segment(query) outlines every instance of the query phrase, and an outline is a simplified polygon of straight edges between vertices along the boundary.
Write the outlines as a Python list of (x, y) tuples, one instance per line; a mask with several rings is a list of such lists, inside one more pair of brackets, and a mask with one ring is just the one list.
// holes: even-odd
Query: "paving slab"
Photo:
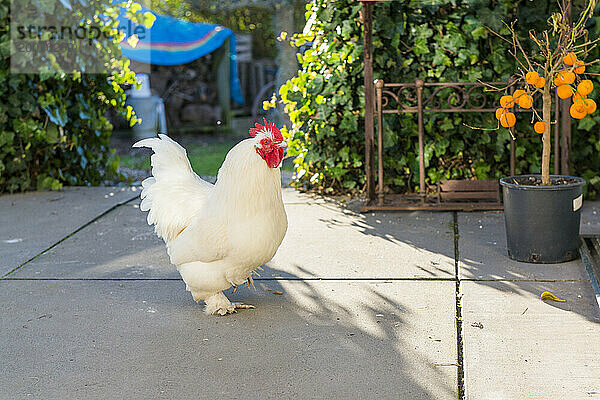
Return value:
[(142, 213), (136, 201), (121, 206), (103, 216), (72, 236), (11, 274), (8, 278), (95, 278), (108, 279), (181, 278), (175, 266), (171, 266), (164, 242), (156, 236), (153, 228), (146, 223), (146, 213)]
[(461, 279), (500, 280), (587, 280), (588, 276), (584, 266), (580, 259), (565, 263), (553, 264), (535, 264), (518, 262), (510, 259), (507, 254), (506, 235), (503, 212), (475, 212), (473, 213), (459, 213), (458, 218), (460, 267), (459, 271)]
[[(332, 204), (305, 207), (295, 206), (287, 206), (289, 225), (287, 234), (280, 248), (272, 261), (267, 264), (270, 268), (303, 278), (454, 278), (454, 255), (453, 232), (451, 228), (452, 215), (448, 213), (392, 213), (360, 214)], [(269, 271), (265, 271), (261, 276), (269, 276)], [(278, 271), (270, 276), (277, 276)]]
[[(600, 399), (600, 315), (593, 292), (586, 282), (522, 282), (461, 282), (462, 302), (464, 362), (465, 368), (465, 396), (467, 400), (532, 399)], [(567, 301), (563, 303), (540, 301), (540, 294), (548, 290)]]
[[(288, 233), (276, 255), (261, 274), (261, 278), (443, 278), (454, 279), (453, 232), (450, 228), (451, 214), (445, 213), (428, 214), (420, 213), (361, 215), (333, 205), (296, 204), (286, 206), (289, 220)], [(169, 261), (164, 244), (146, 223), (146, 214), (133, 202), (119, 207), (13, 273), (9, 278), (113, 278), (117, 279), (160, 278), (179, 278), (178, 273)]]
[[(58, 281), (4, 280), (0, 282), (0, 299), (4, 312), (0, 314), (0, 398), (14, 399), (35, 398), (79, 399), (96, 398), (242, 398), (247, 399), (288, 398), (364, 398), (457, 399), (455, 305), (454, 282), (310, 281), (270, 281), (258, 286), (256, 291), (241, 289), (229, 298), (255, 304), (257, 308), (225, 317), (206, 316), (185, 290), (182, 281)], [(265, 289), (281, 290), (284, 294), (278, 295)]]
[(34, 192), (0, 196), (0, 252), (2, 256), (0, 260), (0, 276), (2, 276), (73, 232), (107, 210), (116, 205), (131, 199), (140, 193), (137, 188), (98, 187), (75, 187), (53, 192)]
[(582, 209), (581, 214), (580, 233), (583, 235), (600, 235), (600, 201), (585, 201)]

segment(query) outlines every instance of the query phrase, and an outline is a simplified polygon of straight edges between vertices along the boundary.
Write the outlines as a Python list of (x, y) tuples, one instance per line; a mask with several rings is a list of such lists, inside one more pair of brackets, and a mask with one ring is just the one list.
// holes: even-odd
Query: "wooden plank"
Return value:
[(381, 206), (374, 204), (370, 205), (368, 204), (361, 207), (360, 212), (363, 213), (373, 211), (441, 211), (462, 211), (466, 212), (479, 211), (499, 211), (503, 210), (503, 204), (494, 202), (482, 202), (478, 203), (444, 203), (434, 204), (428, 203), (422, 204), (414, 203), (392, 204), (385, 204)]
[(435, 202), (435, 197), (431, 196), (425, 203), (421, 203), (420, 198), (415, 198), (413, 194), (387, 194), (383, 205), (379, 205), (376, 199), (366, 202), (361, 208), (360, 212), (379, 211), (415, 211), (419, 210), (436, 211), (492, 211), (503, 210), (503, 205), (500, 201), (492, 202), (455, 202)]
[(235, 34), (236, 42), (236, 48), (237, 56), (236, 58), (238, 63), (243, 62), (252, 62), (252, 36), (249, 34), (243, 34), (237, 33), (239, 34)]
[(494, 180), (443, 180), (439, 182), (440, 189), (442, 192), (457, 191), (499, 191), (499, 185), (498, 181)]
[(440, 199), (443, 203), (449, 200), (492, 200), (499, 201), (499, 196), (497, 191), (478, 191), (476, 192), (440, 192)]

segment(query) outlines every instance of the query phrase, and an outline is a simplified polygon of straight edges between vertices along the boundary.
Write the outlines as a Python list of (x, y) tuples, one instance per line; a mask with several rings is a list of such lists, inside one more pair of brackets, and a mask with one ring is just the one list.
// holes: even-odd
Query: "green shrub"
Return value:
[[(300, 58), (301, 70), (279, 90), (292, 124), (286, 132), (290, 140), (289, 154), (295, 156), (298, 185), (306, 188), (335, 192), (363, 189), (365, 184), (364, 161), (364, 102), (361, 3), (346, 0), (313, 0), (307, 6), (305, 32), (295, 37), (296, 46), (312, 40), (313, 44)], [(543, 27), (556, 2), (552, 0), (531, 2), (483, 0), (459, 1), (448, 0), (433, 2), (381, 2), (374, 5), (373, 35), (374, 55), (374, 77), (389, 82), (413, 82), (419, 78), (429, 82), (505, 81), (517, 67), (508, 53), (509, 45), (489, 34), (486, 25), (501, 33), (507, 33), (501, 22), (517, 19), (524, 36), (531, 27)], [(505, 128), (496, 131), (474, 130), (467, 126), (494, 128), (497, 123), (492, 113), (427, 113), (425, 119), (425, 162), (427, 169), (426, 183), (432, 184), (442, 179), (495, 179), (509, 174), (510, 135)], [(416, 113), (384, 116), (384, 147), (385, 185), (396, 191), (418, 190), (418, 150)], [(594, 195), (600, 183), (598, 175), (600, 136), (594, 129), (600, 118), (579, 122), (573, 138), (573, 154), (574, 172), (588, 179), (588, 194)], [(541, 139), (527, 122), (529, 114), (524, 113), (517, 117), (523, 120), (516, 145), (516, 173), (540, 172)], [(597, 36), (600, 23), (589, 28)]]
[[(0, 125), (0, 192), (12, 192), (33, 189), (59, 189), (64, 185), (95, 185), (115, 173), (119, 161), (108, 148), (112, 127), (105, 115), (111, 107), (129, 119), (132, 124), (136, 121), (130, 108), (124, 106), (125, 95), (121, 85), (135, 83), (135, 75), (129, 68), (129, 61), (120, 58), (117, 36), (98, 42), (98, 54), (94, 59), (107, 63), (107, 74), (89, 74), (62, 70), (60, 64), (52, 55), (48, 55), (48, 65), (40, 74), (10, 73), (11, 51), (10, 31), (0, 29)], [(72, 10), (65, 8), (66, 1), (29, 2), (36, 6), (39, 16), (53, 15), (59, 22), (64, 15), (67, 22), (73, 18), (66, 18), (75, 12), (80, 17), (89, 16), (106, 31), (111, 28), (96, 15), (103, 13), (110, 16), (111, 12), (100, 1), (72, 2)], [(0, 23), (8, 28), (10, 0), (0, 0)], [(131, 3), (129, 12), (133, 14), (136, 10)], [(84, 68), (86, 60), (77, 61)], [(151, 18), (146, 22), (151, 25)], [(141, 19), (145, 16), (134, 16)]]

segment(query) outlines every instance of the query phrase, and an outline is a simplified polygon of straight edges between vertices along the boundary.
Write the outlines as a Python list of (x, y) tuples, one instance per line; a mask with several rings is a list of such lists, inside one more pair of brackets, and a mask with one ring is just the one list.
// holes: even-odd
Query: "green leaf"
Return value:
[(471, 34), (472, 35), (474, 40), (478, 40), (482, 38), (487, 38), (488, 36), (488, 32), (487, 28), (483, 26), (479, 26), (472, 31)]
[(580, 119), (577, 125), (577, 129), (588, 131), (588, 132), (597, 124), (595, 120), (592, 118), (587, 117), (587, 118)]
[(384, 148), (388, 148), (392, 147), (396, 145), (398, 141), (398, 137), (396, 132), (391, 128), (389, 124), (384, 124), (383, 127), (383, 142)]
[(310, 81), (307, 86), (307, 92), (312, 95), (314, 95), (318, 94), (322, 91), (324, 84), (324, 77), (319, 75)]
[(144, 12), (143, 16), (143, 20), (142, 24), (148, 29), (150, 29), (153, 25), (156, 19), (156, 16), (152, 13), (148, 11), (149, 12)]
[(142, 6), (138, 3), (133, 2), (129, 7), (129, 9), (128, 11), (132, 14), (134, 14), (141, 10)]
[(427, 42), (425, 38), (417, 38), (415, 42), (415, 44), (413, 48), (413, 53), (417, 56), (424, 55), (422, 54), (427, 54), (430, 52), (428, 46), (427, 47)]

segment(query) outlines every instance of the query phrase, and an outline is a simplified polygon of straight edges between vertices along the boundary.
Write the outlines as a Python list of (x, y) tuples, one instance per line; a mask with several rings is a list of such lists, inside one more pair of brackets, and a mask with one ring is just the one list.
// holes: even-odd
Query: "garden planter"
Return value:
[[(540, 179), (540, 175), (520, 175), (522, 176), (507, 177), (500, 180), (502, 187), (507, 240), (508, 255), (512, 259), (519, 261), (535, 263), (557, 263), (572, 260), (578, 257), (580, 216), (583, 201), (582, 190), (585, 180), (581, 178), (557, 175), (551, 175), (552, 185), (548, 186), (538, 186), (533, 182)], [(558, 180), (564, 184), (555, 184)]]

